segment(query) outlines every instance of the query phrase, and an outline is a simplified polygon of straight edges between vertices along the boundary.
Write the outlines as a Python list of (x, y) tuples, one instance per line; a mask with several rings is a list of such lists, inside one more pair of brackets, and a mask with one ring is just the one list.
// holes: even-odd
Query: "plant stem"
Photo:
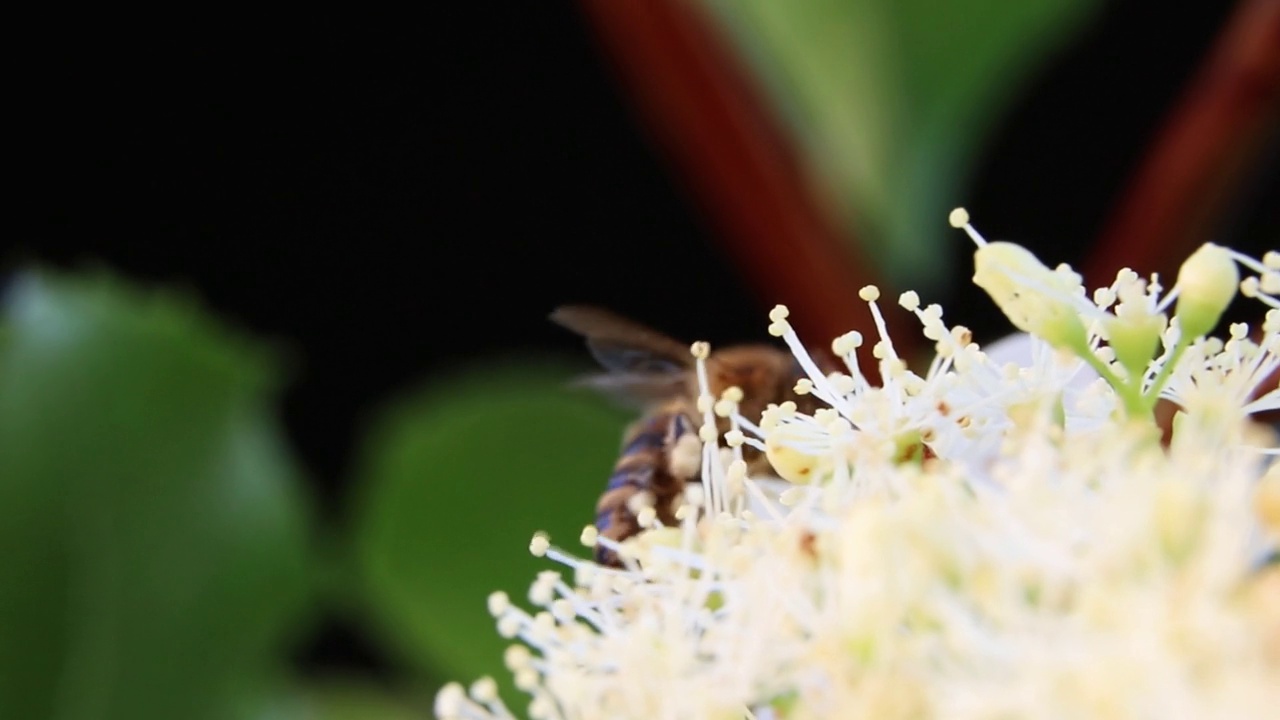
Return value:
[(1076, 355), (1081, 358), (1110, 385), (1121, 398), (1127, 416), (1131, 418), (1152, 418), (1151, 408), (1147, 406), (1137, 384), (1127, 382), (1114, 373), (1109, 366), (1100, 359), (1091, 351), (1086, 348), (1083, 352), (1076, 351)]
[(1190, 339), (1181, 336), (1175, 345), (1169, 357), (1163, 364), (1159, 372), (1152, 381), (1144, 396), (1144, 403), (1149, 409), (1153, 409), (1159, 398), (1160, 393), (1181, 357), (1190, 346)]

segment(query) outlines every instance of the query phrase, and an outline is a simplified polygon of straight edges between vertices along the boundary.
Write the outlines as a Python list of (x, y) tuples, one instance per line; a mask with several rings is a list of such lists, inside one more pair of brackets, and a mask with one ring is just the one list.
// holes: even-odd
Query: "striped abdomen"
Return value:
[[(622, 452), (596, 509), (596, 526), (602, 536), (620, 542), (640, 533), (640, 528), (629, 505), (632, 498), (641, 493), (651, 493), (657, 517), (665, 525), (675, 524), (674, 512), (675, 500), (681, 496), (687, 479), (672, 472), (671, 453), (680, 438), (695, 432), (695, 426), (680, 409), (674, 409), (650, 416), (640, 421), (627, 435)], [(595, 556), (598, 563), (615, 566), (619, 564), (613, 552), (597, 545)]]

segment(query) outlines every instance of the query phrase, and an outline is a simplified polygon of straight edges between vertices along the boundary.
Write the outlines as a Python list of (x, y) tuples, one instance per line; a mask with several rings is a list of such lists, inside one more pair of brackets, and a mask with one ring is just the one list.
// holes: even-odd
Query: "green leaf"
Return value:
[(593, 521), (594, 505), (607, 480), (627, 417), (564, 385), (569, 373), (552, 366), (492, 367), (460, 377), (443, 378), (423, 393), (399, 404), (373, 428), (358, 480), (360, 492), (355, 525), (359, 557), (370, 606), (383, 636), (423, 672), (444, 672), (463, 683), (488, 673), (508, 683), (500, 658), (507, 641), (500, 638), (485, 607), (488, 594), (501, 589), (520, 602), (538, 570), (560, 567), (529, 555), (528, 546), (533, 532), (544, 529), (564, 549), (587, 553), (576, 541), (583, 526)]
[(944, 284), (951, 252), (938, 250), (954, 240), (946, 224), (947, 212), (960, 202), (970, 162), (985, 133), (1034, 68), (1073, 35), (1097, 5), (1097, 0), (970, 0), (966, 2), (935, 2), (931, 0), (702, 0), (712, 8), (773, 101), (818, 176), (831, 188), (836, 203), (888, 277), (901, 287)]
[(317, 685), (306, 694), (306, 703), (310, 710), (308, 717), (318, 720), (420, 720), (430, 716), (429, 709), (415, 707), (370, 684), (349, 680), (330, 680)]
[(219, 718), (273, 665), (289, 620), (302, 606), (306, 585), (306, 522), (294, 472), (269, 405), (272, 383), (267, 358), (235, 338), (181, 298), (141, 294), (107, 277), (67, 277), (33, 274), (21, 277), (6, 300), (0, 360), (0, 653), (0, 717), (66, 719)]
[(367, 681), (351, 677), (328, 677), (310, 681), (306, 687), (298, 687), (287, 690), (279, 690), (256, 699), (239, 717), (245, 720), (422, 720), (431, 716), (429, 704), (425, 702), (411, 703)]

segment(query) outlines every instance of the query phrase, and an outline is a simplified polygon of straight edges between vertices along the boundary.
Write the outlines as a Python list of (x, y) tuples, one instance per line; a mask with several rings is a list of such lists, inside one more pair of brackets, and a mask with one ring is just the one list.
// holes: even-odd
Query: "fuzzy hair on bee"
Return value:
[[(596, 506), (595, 524), (601, 536), (620, 543), (642, 532), (636, 517), (643, 507), (652, 507), (662, 525), (676, 525), (675, 511), (687, 485), (700, 480), (702, 446), (697, 433), (702, 415), (697, 409), (698, 387), (695, 361), (687, 344), (598, 307), (573, 305), (557, 308), (550, 316), (551, 321), (586, 338), (587, 347), (606, 372), (581, 379), (577, 384), (600, 391), (637, 409), (641, 416), (625, 431), (619, 458)], [(756, 423), (767, 406), (790, 400), (807, 409), (814, 399), (794, 393), (795, 383), (805, 375), (790, 353), (767, 344), (732, 345), (712, 352), (706, 360), (708, 387), (715, 398), (732, 386), (742, 390), (739, 413)], [(766, 457), (753, 447), (742, 447), (750, 473), (772, 473)], [(595, 561), (605, 565), (619, 566), (618, 557), (598, 544)], [(721, 435), (729, 429), (729, 420), (719, 417)]]

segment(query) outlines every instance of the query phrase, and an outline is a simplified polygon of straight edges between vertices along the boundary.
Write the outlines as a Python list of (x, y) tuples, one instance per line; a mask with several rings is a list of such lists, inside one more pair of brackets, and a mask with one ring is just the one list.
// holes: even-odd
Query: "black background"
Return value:
[[(761, 337), (768, 303), (756, 297), (721, 255), (711, 227), (633, 111), (585, 20), (572, 2), (461, 3), (388, 24), (395, 32), (356, 31), (338, 22), (322, 34), (295, 28), (250, 41), (233, 34), (157, 33), (124, 23), (71, 32), (58, 20), (21, 29), (7, 107), (17, 229), (5, 242), (7, 269), (34, 260), (70, 267), (101, 262), (137, 279), (191, 286), (219, 313), (259, 334), (284, 341), (297, 362), (283, 408), (291, 436), (329, 510), (341, 512), (343, 474), (363, 417), (391, 394), (462, 363), (495, 355), (580, 352), (577, 340), (547, 324), (545, 314), (558, 303), (583, 301), (607, 305), (682, 337), (723, 342)], [(1033, 78), (991, 133), (965, 202), (987, 233), (1045, 249), (1046, 261), (1079, 261), (1141, 153), (1227, 15), (1230, 3), (1144, 3), (1112, 2), (1088, 30)], [(1212, 239), (1244, 249), (1280, 241), (1280, 190), (1274, 152)], [(987, 302), (967, 289), (944, 301), (950, 318), (995, 328)], [(318, 663), (368, 662), (351, 640), (335, 633), (308, 653)]]

